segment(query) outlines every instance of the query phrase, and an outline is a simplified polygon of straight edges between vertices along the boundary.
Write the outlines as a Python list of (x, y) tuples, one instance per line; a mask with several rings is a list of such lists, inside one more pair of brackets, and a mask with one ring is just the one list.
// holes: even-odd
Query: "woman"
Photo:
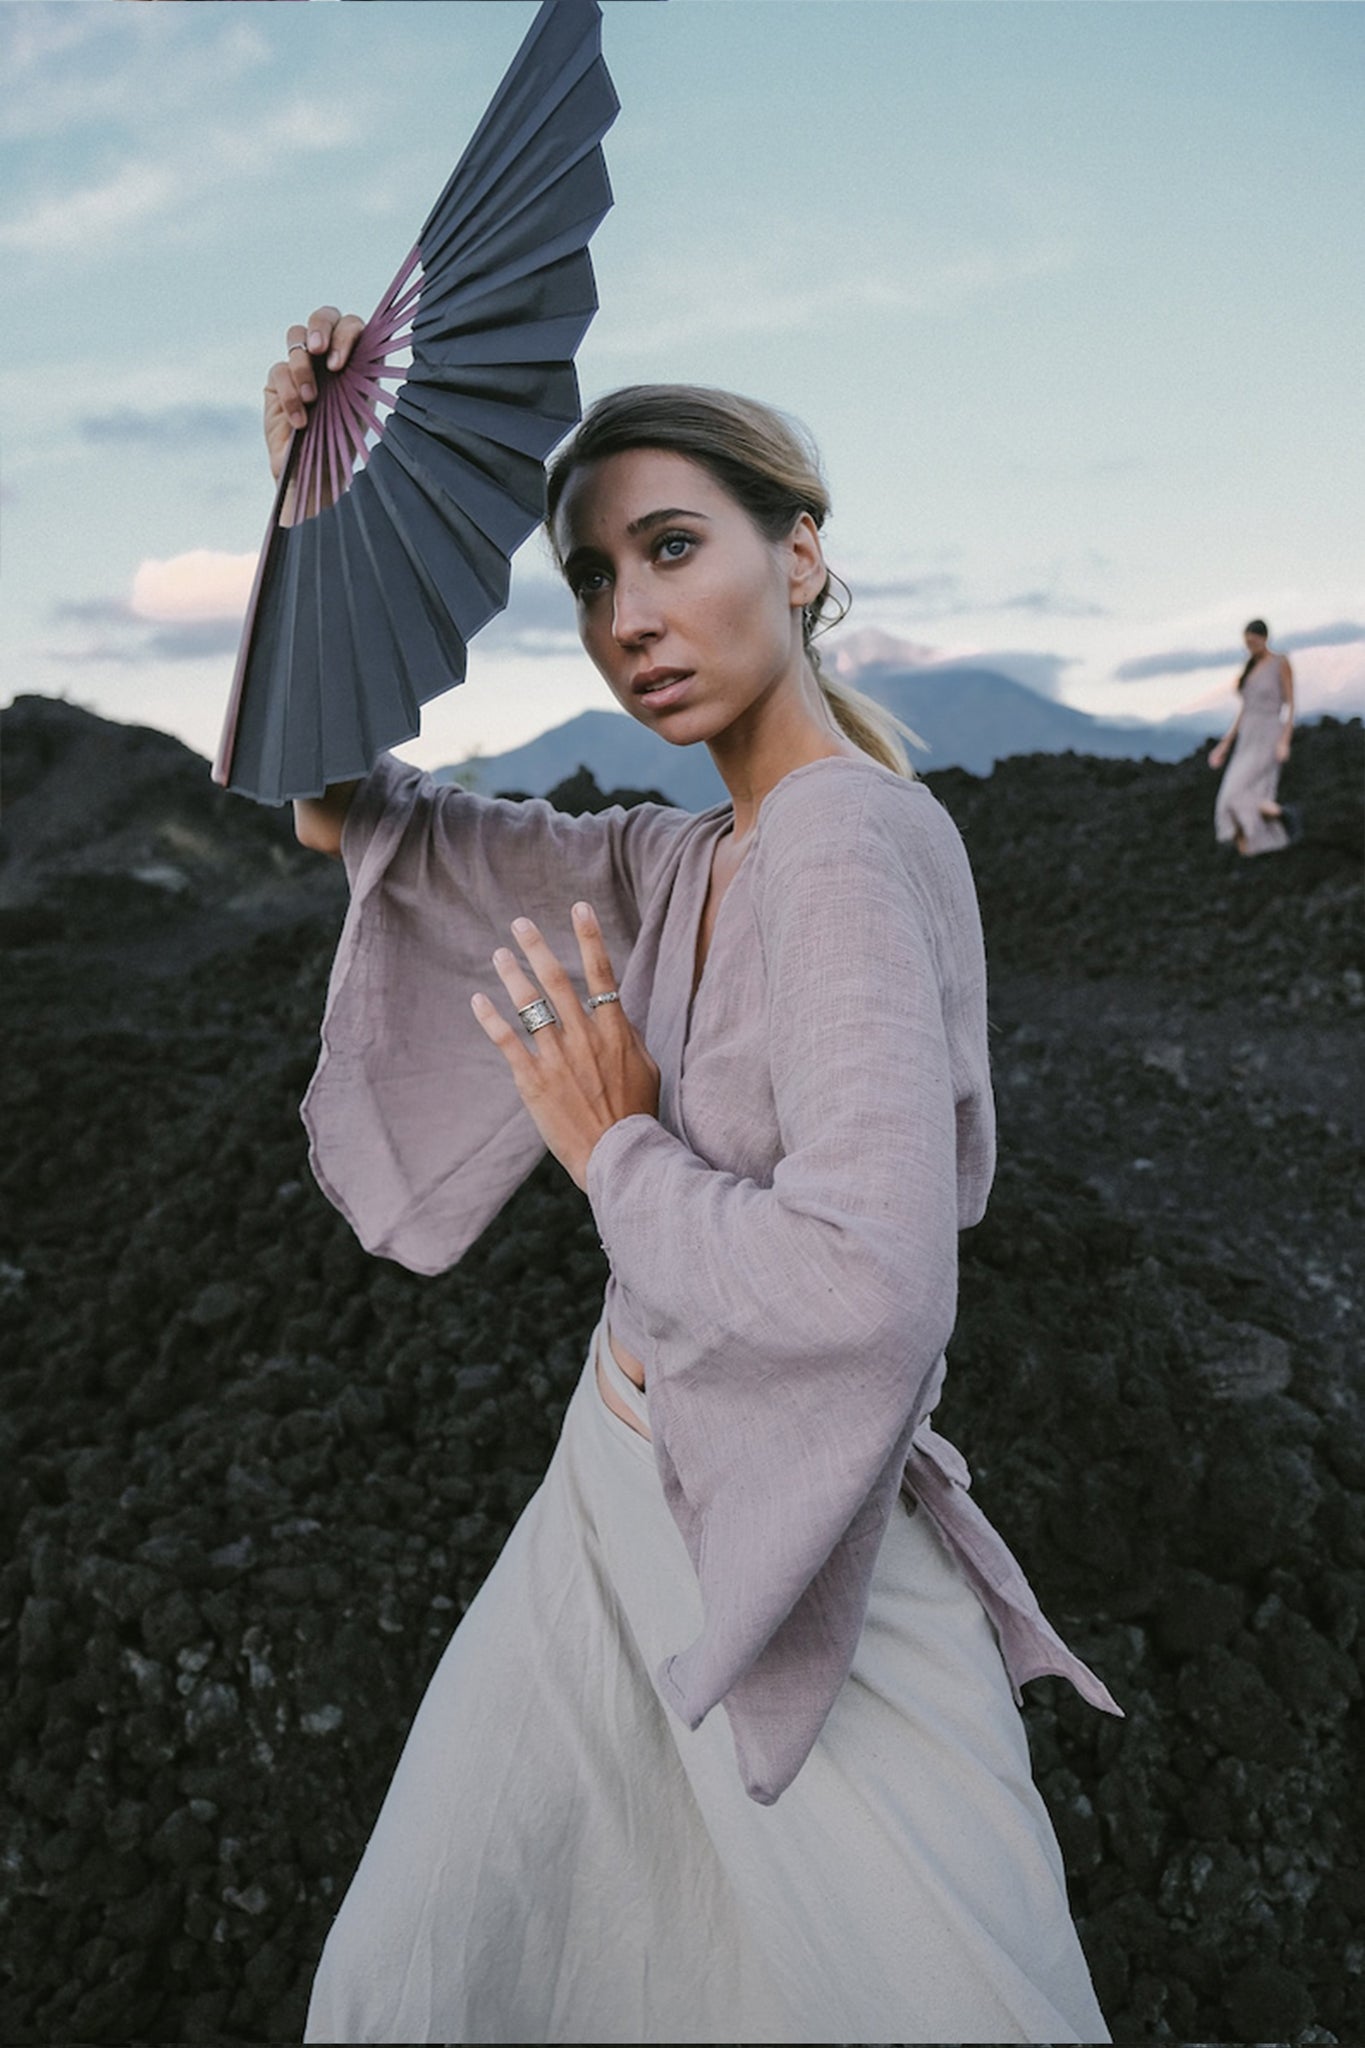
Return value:
[[(1050, 1630), (1008, 1550), (968, 1498), (963, 1461), (929, 1426), (955, 1310), (957, 1229), (980, 1218), (993, 1165), (982, 945), (969, 868), (952, 822), (907, 769), (888, 720), (822, 679), (810, 640), (830, 600), (820, 532), (829, 504), (813, 455), (781, 415), (724, 393), (645, 386), (600, 401), (550, 470), (548, 527), (588, 652), (624, 709), (675, 745), (708, 744), (732, 800), (698, 816), (654, 804), (587, 817), (468, 795), (384, 758), (361, 785), (297, 807), (302, 839), (346, 858), (352, 892), (306, 1113), (318, 1176), (369, 1246), (425, 1272), (452, 1264), (548, 1146), (588, 1197), (612, 1268), (605, 1304), (551, 1467), (441, 1661), (322, 1959), (307, 2026), (313, 2041), (1107, 2041), (1071, 1919), (1057, 1845), (1031, 1777), (1016, 1685), (1054, 1671), (1114, 1713), (1110, 1695)], [(356, 325), (325, 308), (272, 373), (266, 423), (276, 465), (312, 391), (309, 350), (346, 349)]]
[(1294, 714), (1293, 676), (1288, 658), (1269, 649), (1267, 624), (1254, 618), (1243, 631), (1248, 658), (1235, 687), (1241, 699), (1231, 728), (1209, 753), (1209, 766), (1216, 771), (1228, 764), (1216, 798), (1215, 835), (1220, 844), (1235, 843), (1239, 855), (1252, 856), (1286, 848), (1297, 835), (1297, 814), (1277, 801), (1278, 774), (1290, 755)]

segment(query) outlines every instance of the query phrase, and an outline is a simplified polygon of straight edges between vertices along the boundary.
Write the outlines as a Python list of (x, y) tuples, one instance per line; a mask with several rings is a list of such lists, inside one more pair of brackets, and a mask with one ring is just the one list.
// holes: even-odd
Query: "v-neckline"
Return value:
[(703, 854), (696, 900), (689, 931), (687, 998), (682, 1043), (684, 1054), (690, 1037), (697, 1004), (702, 991), (724, 913), (733, 887), (751, 854), (757, 825), (746, 838), (745, 846), (727, 883), (713, 923), (705, 959), (698, 970), (697, 956), (713, 875), (714, 855), (724, 831), (733, 827), (733, 806), (728, 806), (717, 814), (715, 824), (720, 829), (698, 838)]
[(697, 1007), (733, 888), (751, 857), (761, 824), (763, 808), (777, 787), (834, 761), (887, 773), (879, 764), (867, 756), (832, 755), (819, 757), (789, 770), (763, 797), (745, 843), (745, 848), (731, 877), (718, 910), (705, 962), (697, 972), (697, 950), (711, 882), (712, 864), (718, 840), (725, 828), (734, 828), (734, 803), (717, 806), (710, 815), (713, 829), (693, 842), (704, 851), (697, 902), (690, 918), (689, 941), (685, 956), (687, 974), (682, 986), (685, 1002), (677, 1065), (679, 1079), (690, 1040)]

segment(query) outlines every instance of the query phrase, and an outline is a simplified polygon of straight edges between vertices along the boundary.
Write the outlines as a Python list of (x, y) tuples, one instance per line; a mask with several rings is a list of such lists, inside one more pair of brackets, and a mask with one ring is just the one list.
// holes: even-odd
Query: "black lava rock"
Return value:
[[(365, 1257), (311, 1182), (296, 1105), (310, 1070), (343, 893), (337, 870), (295, 848), (282, 818), (224, 798), (177, 743), (29, 698), (6, 714), (7, 823), (0, 892), (14, 1056), (0, 1064), (0, 1519), (0, 1746), (6, 1759), (3, 2040), (268, 2041), (299, 2037), (311, 1971), (432, 1668), (549, 1458), (606, 1277), (587, 1203), (547, 1161), (453, 1272), (427, 1281)], [(963, 1240), (961, 1310), (940, 1424), (972, 1461), (978, 1497), (1014, 1545), (1055, 1621), (1119, 1694), (1127, 1720), (1102, 1719), (1053, 1682), (1032, 1687), (1025, 1717), (1101, 1999), (1116, 2040), (1351, 2040), (1357, 2030), (1365, 1804), (1355, 1728), (1365, 1647), (1365, 1433), (1356, 1367), (1360, 1289), (1360, 728), (1323, 721), (1296, 736), (1292, 778), (1309, 830), (1288, 854), (1240, 864), (1215, 854), (1207, 767), (1042, 756), (930, 779), (962, 829), (978, 876), (987, 937), (1002, 1164), (987, 1220)], [(578, 776), (558, 800), (588, 811), (609, 800)]]

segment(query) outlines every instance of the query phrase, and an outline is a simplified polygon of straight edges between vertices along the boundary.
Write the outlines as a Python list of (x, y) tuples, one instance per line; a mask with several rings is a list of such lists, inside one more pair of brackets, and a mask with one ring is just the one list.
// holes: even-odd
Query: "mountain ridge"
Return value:
[[(1209, 730), (1195, 719), (1131, 725), (1101, 719), (1046, 697), (1016, 679), (985, 666), (946, 664), (911, 666), (879, 658), (838, 677), (866, 692), (912, 729), (925, 744), (910, 751), (916, 769), (927, 773), (954, 767), (976, 775), (988, 775), (999, 761), (1023, 754), (1081, 753), (1100, 758), (1180, 760), (1192, 752)], [(449, 764), (434, 771), (438, 781), (457, 781), (488, 794), (509, 790), (542, 796), (581, 766), (588, 769), (602, 788), (623, 785), (658, 788), (683, 808), (698, 810), (726, 801), (726, 791), (704, 747), (674, 747), (620, 710), (585, 710), (518, 747)]]

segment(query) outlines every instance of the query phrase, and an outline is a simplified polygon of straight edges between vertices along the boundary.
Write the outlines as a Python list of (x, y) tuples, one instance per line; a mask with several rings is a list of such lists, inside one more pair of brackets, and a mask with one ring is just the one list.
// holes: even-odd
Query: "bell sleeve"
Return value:
[(588, 1194), (614, 1269), (636, 1302), (651, 1336), (649, 1420), (666, 1495), (698, 1571), (705, 1619), (701, 1635), (657, 1674), (662, 1695), (693, 1728), (723, 1698), (750, 1796), (770, 1804), (801, 1765), (848, 1670), (865, 1613), (871, 1574), (915, 1429), (936, 1398), (956, 1309), (958, 1227), (982, 1209), (993, 1157), (985, 1036), (984, 958), (970, 870), (955, 829), (928, 792), (863, 774), (827, 773), (774, 790), (751, 858), (773, 1092), (783, 1153), (768, 1184), (717, 1169), (649, 1116), (627, 1117), (602, 1136), (588, 1163)]
[(386, 754), (354, 794), (341, 840), (351, 896), (328, 988), (319, 1062), (302, 1107), (313, 1170), (325, 1194), (348, 1219), (365, 1248), (428, 1275), (453, 1265), (539, 1160), (545, 1147), (518, 1096), (504, 1057), (485, 1035), (468, 1006), (472, 990), (497, 984), (490, 957), (517, 914), (532, 914), (577, 983), (579, 954), (570, 919), (572, 901), (585, 897), (596, 907), (617, 976), (624, 975), (648, 897), (665, 877), (692, 814), (652, 803), (574, 818), (544, 801), (487, 798), (444, 784)]

